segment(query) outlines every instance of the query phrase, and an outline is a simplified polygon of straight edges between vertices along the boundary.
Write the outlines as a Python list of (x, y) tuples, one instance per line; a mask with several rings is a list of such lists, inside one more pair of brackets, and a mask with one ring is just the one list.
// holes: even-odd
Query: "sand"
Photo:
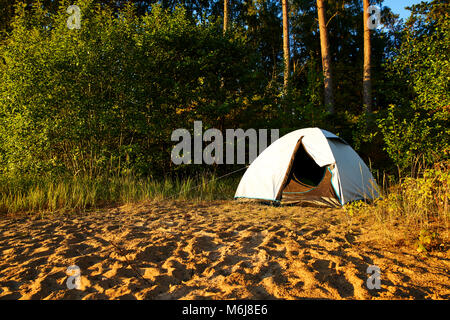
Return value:
[[(18, 218), (2, 217), (0, 221), (0, 299), (306, 299), (450, 299), (450, 259), (448, 251), (431, 253), (424, 257), (415, 250), (414, 246), (400, 242), (382, 241), (379, 230), (373, 229), (369, 221), (351, 219), (343, 209), (330, 209), (307, 207), (276, 207), (227, 201), (202, 202), (162, 201), (129, 205), (68, 216), (23, 216)], [(75, 265), (80, 268), (80, 289), (68, 289), (67, 267)], [(367, 267), (374, 264), (380, 268), (380, 288), (369, 289)]]

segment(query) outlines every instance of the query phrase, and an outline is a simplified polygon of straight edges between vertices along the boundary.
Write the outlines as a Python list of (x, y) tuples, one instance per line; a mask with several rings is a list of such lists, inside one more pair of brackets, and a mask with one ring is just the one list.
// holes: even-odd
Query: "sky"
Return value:
[(390, 7), (393, 12), (400, 15), (400, 19), (401, 18), (405, 21), (409, 16), (411, 12), (408, 10), (404, 9), (405, 6), (411, 6), (411, 5), (420, 3), (423, 0), (384, 0), (383, 2), (383, 6), (385, 6)]

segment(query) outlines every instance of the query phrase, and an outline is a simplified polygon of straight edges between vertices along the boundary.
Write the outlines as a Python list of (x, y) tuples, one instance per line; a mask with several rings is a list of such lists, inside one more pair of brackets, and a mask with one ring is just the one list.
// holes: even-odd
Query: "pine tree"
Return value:
[(322, 0), (317, 0), (317, 5), (318, 15), (320, 34), (321, 52), (322, 58), (322, 64), (324, 80), (324, 99), (325, 105), (330, 113), (334, 113), (333, 83), (332, 79), (331, 66), (331, 59), (329, 47), (329, 42), (327, 32), (325, 12), (324, 1)]

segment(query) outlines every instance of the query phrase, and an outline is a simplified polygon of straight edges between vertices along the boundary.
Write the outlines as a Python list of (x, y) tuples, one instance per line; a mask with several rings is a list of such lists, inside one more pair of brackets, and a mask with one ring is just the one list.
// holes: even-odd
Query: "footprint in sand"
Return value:
[(176, 247), (175, 243), (170, 242), (164, 245), (150, 245), (146, 247), (140, 252), (136, 256), (136, 261), (143, 261), (148, 262), (159, 263), (164, 261), (170, 257), (174, 251)]

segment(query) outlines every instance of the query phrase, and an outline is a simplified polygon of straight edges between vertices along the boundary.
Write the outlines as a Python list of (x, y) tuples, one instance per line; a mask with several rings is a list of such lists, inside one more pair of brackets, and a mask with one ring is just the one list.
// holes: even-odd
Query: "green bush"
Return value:
[(395, 53), (389, 63), (388, 68), (391, 81), (395, 81), (399, 84), (391, 94), (392, 105), (379, 117), (378, 124), (384, 138), (386, 150), (394, 162), (403, 170), (412, 164), (415, 158), (422, 157), (428, 164), (447, 159), (450, 154), (450, 124), (449, 120), (450, 110), (450, 67), (449, 56), (450, 30), (449, 5), (444, 2), (434, 0), (432, 4), (423, 3), (413, 7), (413, 13), (407, 23), (400, 48)]
[(77, 1), (81, 11), (81, 29), (68, 29), (66, 25), (68, 1), (62, 1), (57, 14), (50, 14), (43, 9), (39, 2), (35, 3), (31, 11), (25, 11), (23, 3), (17, 6), (12, 32), (0, 47), (0, 168), (0, 172), (7, 175), (53, 173), (58, 175), (66, 172), (73, 175), (126, 174), (133, 172), (145, 174), (167, 173), (170, 169), (171, 131), (177, 128), (191, 128), (194, 120), (202, 120), (207, 125), (215, 125), (241, 118), (253, 96), (258, 94), (259, 81), (252, 48), (246, 45), (245, 38), (234, 33), (223, 36), (215, 22), (197, 24), (187, 17), (183, 8), (168, 12), (155, 4), (150, 13), (137, 17), (131, 4), (116, 13), (89, 0)]

